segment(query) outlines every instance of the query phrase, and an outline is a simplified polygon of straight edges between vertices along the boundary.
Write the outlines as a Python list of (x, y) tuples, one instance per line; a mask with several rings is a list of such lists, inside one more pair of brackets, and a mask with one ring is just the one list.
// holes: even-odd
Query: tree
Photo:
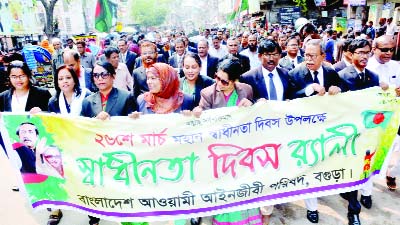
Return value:
[(134, 0), (131, 6), (131, 15), (133, 19), (136, 24), (140, 24), (145, 27), (156, 26), (161, 25), (164, 23), (168, 10), (171, 0)]
[(58, 0), (40, 0), (45, 9), (46, 15), (46, 21), (44, 27), (44, 31), (48, 38), (50, 39), (55, 36), (54, 29), (54, 21), (53, 16), (54, 8)]

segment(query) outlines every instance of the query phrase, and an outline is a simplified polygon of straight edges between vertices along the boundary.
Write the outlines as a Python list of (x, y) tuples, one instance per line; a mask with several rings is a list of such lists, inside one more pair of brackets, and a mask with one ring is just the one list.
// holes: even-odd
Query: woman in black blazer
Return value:
[(26, 112), (28, 111), (33, 113), (41, 111), (48, 111), (48, 102), (51, 97), (50, 92), (46, 89), (41, 88), (33, 86), (32, 78), (33, 80), (32, 74), (27, 64), (21, 61), (12, 61), (9, 66), (7, 72), (10, 79), (11, 87), (9, 90), (5, 91), (0, 94), (0, 112)]
[(201, 90), (213, 84), (214, 80), (204, 75), (200, 75), (201, 67), (201, 60), (198, 55), (191, 52), (187, 52), (183, 59), (183, 70), (184, 76), (180, 80), (180, 88), (184, 93), (193, 97), (194, 107), (198, 106), (201, 97), (200, 94)]
[(85, 88), (83, 90), (80, 86), (79, 79), (77, 75), (74, 70), (65, 65), (63, 65), (57, 69), (54, 78), (54, 86), (56, 91), (56, 95), (49, 100), (48, 107), (49, 112), (59, 113), (64, 114), (79, 116), (81, 112), (83, 99), (91, 94), (91, 92)]

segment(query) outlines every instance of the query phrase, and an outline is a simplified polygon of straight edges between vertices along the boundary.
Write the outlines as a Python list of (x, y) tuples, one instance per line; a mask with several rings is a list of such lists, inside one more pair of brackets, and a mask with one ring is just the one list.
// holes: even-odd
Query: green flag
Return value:
[(98, 0), (97, 2), (95, 14), (95, 29), (101, 32), (109, 32), (112, 25), (112, 20), (111, 5), (109, 1), (107, 0)]
[(234, 20), (240, 13), (241, 12), (245, 10), (248, 10), (249, 6), (248, 4), (248, 0), (236, 0), (235, 3), (233, 11), (231, 14), (228, 14), (227, 19), (228, 22)]

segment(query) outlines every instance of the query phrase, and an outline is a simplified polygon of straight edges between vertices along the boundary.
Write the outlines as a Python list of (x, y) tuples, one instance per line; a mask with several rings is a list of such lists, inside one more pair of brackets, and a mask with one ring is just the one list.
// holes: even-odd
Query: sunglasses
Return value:
[(93, 77), (97, 79), (99, 79), (101, 77), (103, 79), (107, 79), (110, 75), (111, 74), (107, 72), (103, 72), (101, 73), (93, 73)]
[(395, 48), (394, 47), (390, 48), (382, 48), (376, 47), (382, 52), (390, 52), (388, 51), (393, 52), (395, 51)]
[(223, 79), (216, 75), (215, 74), (215, 78), (217, 82), (220, 81), (222, 85), (227, 86), (229, 85), (229, 81)]

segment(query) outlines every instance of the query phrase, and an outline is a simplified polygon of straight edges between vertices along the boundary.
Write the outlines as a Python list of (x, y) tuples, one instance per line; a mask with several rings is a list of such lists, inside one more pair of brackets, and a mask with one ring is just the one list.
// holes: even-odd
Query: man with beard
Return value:
[(239, 52), (239, 41), (234, 37), (230, 37), (227, 42), (228, 54), (226, 55), (221, 59), (220, 58), (220, 62), (224, 60), (225, 59), (232, 57), (232, 56), (238, 58), (240, 62), (242, 67), (242, 71), (241, 72), (242, 74), (250, 70), (250, 61), (248, 57), (244, 55), (240, 55)]
[(198, 42), (197, 46), (198, 50), (198, 54), (201, 60), (201, 69), (200, 74), (203, 75), (213, 78), (217, 70), (218, 62), (218, 58), (209, 55), (208, 52), (209, 48), (209, 44), (207, 40), (206, 39), (202, 39)]
[(259, 67), (261, 64), (260, 60), (258, 56), (257, 49), (257, 36), (253, 34), (251, 34), (248, 38), (248, 48), (239, 53), (241, 54), (248, 57), (250, 61), (250, 69), (253, 69)]
[(253, 92), (253, 100), (256, 101), (262, 98), (270, 100), (278, 100), (280, 101), (288, 99), (291, 95), (292, 87), (289, 81), (289, 78), (287, 70), (277, 67), (282, 51), (278, 43), (274, 41), (270, 40), (265, 40), (260, 43), (258, 50), (258, 55), (261, 65), (245, 73), (241, 76), (240, 81), (241, 82), (248, 84), (252, 86)]
[(157, 48), (155, 44), (149, 41), (144, 41), (140, 46), (141, 57), (142, 65), (134, 70), (133, 70), (132, 74), (134, 82), (133, 83), (133, 93), (135, 98), (136, 98), (141, 94), (146, 92), (149, 91), (148, 86), (146, 80), (147, 80), (146, 73), (148, 68), (153, 64), (157, 62), (158, 55), (157, 50)]

